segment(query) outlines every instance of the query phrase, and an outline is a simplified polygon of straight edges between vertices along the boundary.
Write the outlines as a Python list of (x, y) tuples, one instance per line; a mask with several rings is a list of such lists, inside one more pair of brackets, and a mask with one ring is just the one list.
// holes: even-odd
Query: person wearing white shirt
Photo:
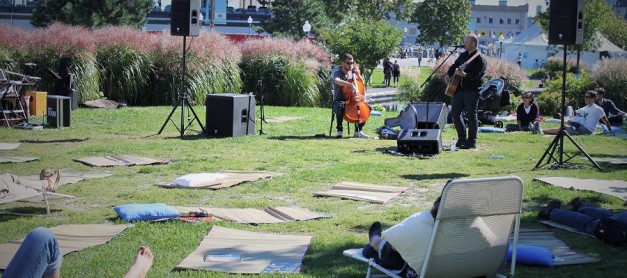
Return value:
[(434, 227), (435, 221), (441, 198), (438, 196), (431, 209), (419, 212), (412, 215), (401, 222), (382, 232), (381, 222), (374, 222), (369, 229), (369, 243), (363, 248), (362, 255), (367, 258), (372, 258), (379, 265), (398, 274), (408, 271), (408, 267), (418, 273), (420, 273), (427, 251)]
[[(593, 133), (596, 128), (596, 124), (600, 119), (607, 127), (611, 132), (611, 126), (607, 118), (603, 109), (594, 103), (597, 95), (596, 91), (590, 91), (585, 92), (585, 100), (586, 106), (577, 110), (574, 117), (570, 118), (569, 125), (565, 126), (565, 131), (572, 135), (588, 135)], [(557, 135), (559, 132), (559, 128), (555, 129), (550, 129), (542, 130), (546, 134)]]

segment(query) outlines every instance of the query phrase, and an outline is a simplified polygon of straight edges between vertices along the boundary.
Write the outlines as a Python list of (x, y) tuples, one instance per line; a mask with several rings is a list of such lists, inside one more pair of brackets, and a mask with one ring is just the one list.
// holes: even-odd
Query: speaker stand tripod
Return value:
[(260, 125), (259, 135), (266, 135), (266, 134), (263, 130), (263, 124), (264, 122), (268, 123), (267, 122), (265, 118), (264, 99), (265, 94), (264, 94), (263, 90), (263, 86), (262, 79), (259, 79), (257, 85), (258, 89), (257, 90), (259, 95), (260, 103), (260, 109), (259, 113)]
[[(181, 90), (178, 96), (179, 98), (176, 104), (171, 111), (158, 133), (160, 135), (168, 122), (172, 122), (172, 123), (177, 129), (180, 133), (182, 139), (187, 129), (191, 127), (191, 124), (193, 124), (194, 120), (198, 123), (202, 130), (202, 134), (206, 134), (205, 128), (203, 126), (192, 106), (189, 102), (188, 98), (186, 82), (186, 53), (187, 49), (186, 40), (186, 36), (183, 36), (183, 50), (182, 61)], [(180, 127), (176, 125), (176, 124), (172, 118), (172, 116), (176, 110), (179, 105), (181, 109), (181, 118)], [(188, 111), (187, 128), (185, 122), (185, 115), (186, 105)], [(193, 115), (195, 119), (189, 119), (190, 115), (190, 111)]]
[[(567, 54), (566, 49), (568, 45), (563, 45), (563, 75), (561, 107), (561, 119), (559, 132), (550, 144), (536, 165), (533, 170), (538, 169), (541, 165), (545, 158), (547, 158), (546, 162), (543, 166), (549, 164), (552, 160), (555, 161), (554, 165), (558, 168), (569, 168), (565, 163), (578, 155), (576, 154), (571, 156), (564, 153), (563, 149), (564, 141), (564, 137), (568, 138), (577, 148), (598, 170), (603, 171), (602, 169), (590, 156), (565, 130), (564, 120), (565, 112), (566, 77), (567, 65), (566, 66)], [(568, 157), (565, 161), (564, 159), (564, 154)]]

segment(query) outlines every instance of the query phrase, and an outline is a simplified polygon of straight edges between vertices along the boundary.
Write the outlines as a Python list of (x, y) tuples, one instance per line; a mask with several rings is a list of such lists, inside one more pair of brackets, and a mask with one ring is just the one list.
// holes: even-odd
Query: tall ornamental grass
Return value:
[(29, 73), (24, 63), (34, 63), (38, 65), (31, 74), (42, 78), (42, 89), (52, 93), (56, 81), (54, 77), (46, 72), (46, 68), (50, 68), (56, 71), (62, 58), (70, 58), (73, 62), (73, 71), (76, 75), (76, 83), (80, 102), (100, 97), (99, 90), (99, 76), (95, 54), (96, 42), (88, 29), (56, 23), (44, 29), (27, 30), (7, 25), (0, 25), (0, 49), (4, 49), (11, 57), (10, 61), (2, 65), (16, 72)]
[[(42, 89), (52, 93), (56, 80), (45, 72), (46, 67), (57, 71), (60, 58), (70, 58), (73, 62), (72, 70), (76, 75), (77, 88), (80, 102), (104, 97), (132, 105), (162, 105), (175, 103), (181, 90), (182, 56), (183, 38), (170, 36), (168, 32), (154, 35), (126, 27), (117, 27), (111, 26), (98, 29), (92, 29), (55, 23), (44, 29), (26, 30), (4, 25), (0, 27), (0, 58), (5, 57), (0, 64), (3, 68), (18, 72), (28, 72), (23, 65), (26, 61), (39, 64), (32, 74), (43, 78)], [(230, 92), (239, 92), (241, 83), (238, 65), (241, 55), (233, 43), (220, 34), (202, 31), (198, 37), (188, 38), (187, 71), (185, 81), (190, 103), (203, 103), (206, 94)]]
[(248, 40), (239, 46), (243, 57), (239, 64), (241, 71), (242, 91), (255, 93), (259, 98), (263, 95), (265, 104), (287, 106), (320, 106), (326, 99), (323, 94), (327, 94), (331, 88), (327, 88), (329, 76), (327, 72), (331, 55), (321, 47), (306, 41), (295, 42), (286, 38), (267, 38), (263, 39)]
[(612, 100), (622, 110), (627, 109), (627, 57), (616, 57), (618, 58), (604, 59), (596, 63), (592, 70), (591, 75), (594, 80), (605, 89), (605, 97)]

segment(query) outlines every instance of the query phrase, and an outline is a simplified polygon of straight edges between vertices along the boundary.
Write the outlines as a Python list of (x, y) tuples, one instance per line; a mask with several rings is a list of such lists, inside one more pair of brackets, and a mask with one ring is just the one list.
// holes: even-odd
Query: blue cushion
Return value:
[[(518, 243), (517, 248), (516, 264), (537, 265), (551, 267), (553, 263), (553, 260), (555, 257), (552, 252), (545, 248), (541, 247), (519, 244)], [(509, 261), (511, 261), (512, 251), (512, 245), (510, 245), (508, 250), (507, 259)]]
[(505, 130), (501, 128), (491, 127), (485, 127), (481, 126), (483, 127), (479, 127), (479, 132), (486, 133), (505, 133)]
[(161, 203), (154, 203), (152, 204), (129, 204), (116, 206), (114, 209), (118, 216), (126, 221), (133, 222), (131, 221), (136, 221), (157, 220), (175, 218), (179, 217), (179, 213), (171, 207)]

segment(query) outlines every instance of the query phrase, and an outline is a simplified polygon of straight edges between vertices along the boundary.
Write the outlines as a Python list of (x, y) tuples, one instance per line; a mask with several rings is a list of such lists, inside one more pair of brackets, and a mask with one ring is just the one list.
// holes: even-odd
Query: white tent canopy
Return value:
[[(502, 42), (502, 58), (516, 63), (519, 52), (523, 55), (522, 64), (523, 68), (533, 68), (536, 60), (542, 61), (546, 61), (548, 57), (549, 49), (548, 39), (546, 35), (542, 33), (540, 27), (534, 24), (523, 32), (517, 36), (507, 39)], [(600, 51), (607, 51), (610, 57), (626, 56), (627, 52), (609, 41), (599, 33), (596, 35), (600, 38), (601, 46), (594, 52), (585, 52), (581, 53), (581, 61), (585, 61), (591, 68), (600, 58)], [(562, 57), (561, 47), (556, 57)], [(574, 55), (568, 59), (576, 59)]]

